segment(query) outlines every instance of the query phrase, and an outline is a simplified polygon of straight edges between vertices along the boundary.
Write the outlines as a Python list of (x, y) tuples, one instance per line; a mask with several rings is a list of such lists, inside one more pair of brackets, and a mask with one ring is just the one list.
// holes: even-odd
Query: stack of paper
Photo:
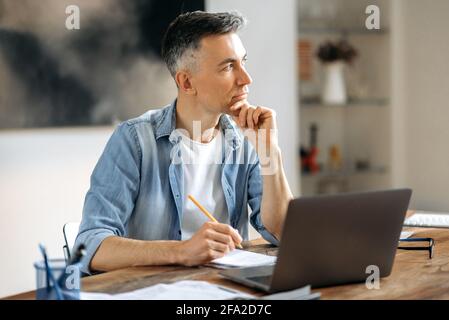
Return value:
[(311, 293), (310, 286), (288, 291), (265, 296), (259, 297), (236, 290), (202, 281), (189, 280), (187, 281), (181, 281), (170, 284), (160, 284), (129, 292), (117, 294), (94, 293), (88, 292), (81, 292), (80, 296), (82, 300), (254, 300), (260, 299), (263, 300), (304, 300), (319, 299), (320, 293)]
[(257, 297), (242, 292), (216, 285), (203, 281), (185, 280), (187, 281), (181, 281), (170, 284), (159, 284), (145, 288), (129, 292), (117, 294), (94, 293), (88, 292), (81, 292), (80, 296), (82, 300), (210, 300), (233, 299), (252, 299)]
[(232, 251), (223, 257), (218, 259), (212, 260), (211, 266), (214, 266), (220, 268), (228, 268), (251, 267), (269, 265), (273, 265), (276, 261), (276, 257), (242, 250), (237, 249)]

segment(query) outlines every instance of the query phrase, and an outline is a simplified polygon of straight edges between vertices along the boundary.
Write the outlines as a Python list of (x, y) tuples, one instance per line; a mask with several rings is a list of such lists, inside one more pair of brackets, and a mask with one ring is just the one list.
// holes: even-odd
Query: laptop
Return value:
[(316, 288), (325, 286), (364, 282), (372, 272), (367, 272), (367, 267), (373, 265), (379, 268), (380, 277), (388, 277), (391, 272), (399, 239), (412, 191), (408, 189), (387, 190), (296, 198), (290, 202), (279, 246), (276, 265), (223, 270), (219, 274), (236, 282), (271, 293), (294, 289), (308, 285)]

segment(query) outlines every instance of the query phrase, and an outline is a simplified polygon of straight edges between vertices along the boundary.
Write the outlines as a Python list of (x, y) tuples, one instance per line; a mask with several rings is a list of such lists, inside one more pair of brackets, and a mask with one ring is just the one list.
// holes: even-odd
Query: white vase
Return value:
[(322, 95), (321, 99), (323, 104), (335, 105), (339, 105), (347, 103), (347, 98), (345, 82), (344, 75), (344, 63), (339, 61), (337, 62), (327, 63), (323, 65), (324, 73), (324, 79), (322, 90)]

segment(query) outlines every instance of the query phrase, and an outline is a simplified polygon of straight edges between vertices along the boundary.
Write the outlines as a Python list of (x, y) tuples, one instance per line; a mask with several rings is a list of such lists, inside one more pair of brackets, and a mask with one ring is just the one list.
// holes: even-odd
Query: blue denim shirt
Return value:
[[(106, 237), (117, 236), (145, 240), (180, 240), (183, 209), (183, 176), (182, 163), (178, 161), (180, 136), (176, 129), (176, 99), (172, 104), (161, 109), (149, 111), (137, 118), (126, 121), (118, 125), (107, 144), (91, 176), (91, 184), (86, 196), (83, 211), (83, 216), (76, 242), (75, 247), (82, 243), (86, 246), (86, 255), (82, 261), (82, 272), (90, 274), (90, 261), (101, 243)], [(251, 145), (228, 115), (220, 116), (220, 129), (226, 132), (223, 139), (221, 182), (232, 226), (237, 229), (244, 240), (248, 240), (248, 220), (257, 231), (268, 241), (277, 245), (278, 241), (262, 224), (260, 212), (262, 196), (262, 178), (260, 174), (259, 158)], [(248, 204), (252, 211), (249, 218)]]

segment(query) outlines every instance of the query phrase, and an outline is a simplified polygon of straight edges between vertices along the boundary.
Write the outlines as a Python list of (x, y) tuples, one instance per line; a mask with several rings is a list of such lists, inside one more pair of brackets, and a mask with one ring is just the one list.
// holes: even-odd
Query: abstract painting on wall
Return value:
[[(176, 97), (176, 87), (160, 56), (161, 41), (168, 24), (179, 14), (187, 11), (204, 10), (204, 1), (108, 0), (0, 0), (0, 129), (66, 126), (105, 125), (137, 116), (149, 109), (170, 103)], [(79, 9), (79, 29), (67, 28), (67, 7), (75, 4)]]

